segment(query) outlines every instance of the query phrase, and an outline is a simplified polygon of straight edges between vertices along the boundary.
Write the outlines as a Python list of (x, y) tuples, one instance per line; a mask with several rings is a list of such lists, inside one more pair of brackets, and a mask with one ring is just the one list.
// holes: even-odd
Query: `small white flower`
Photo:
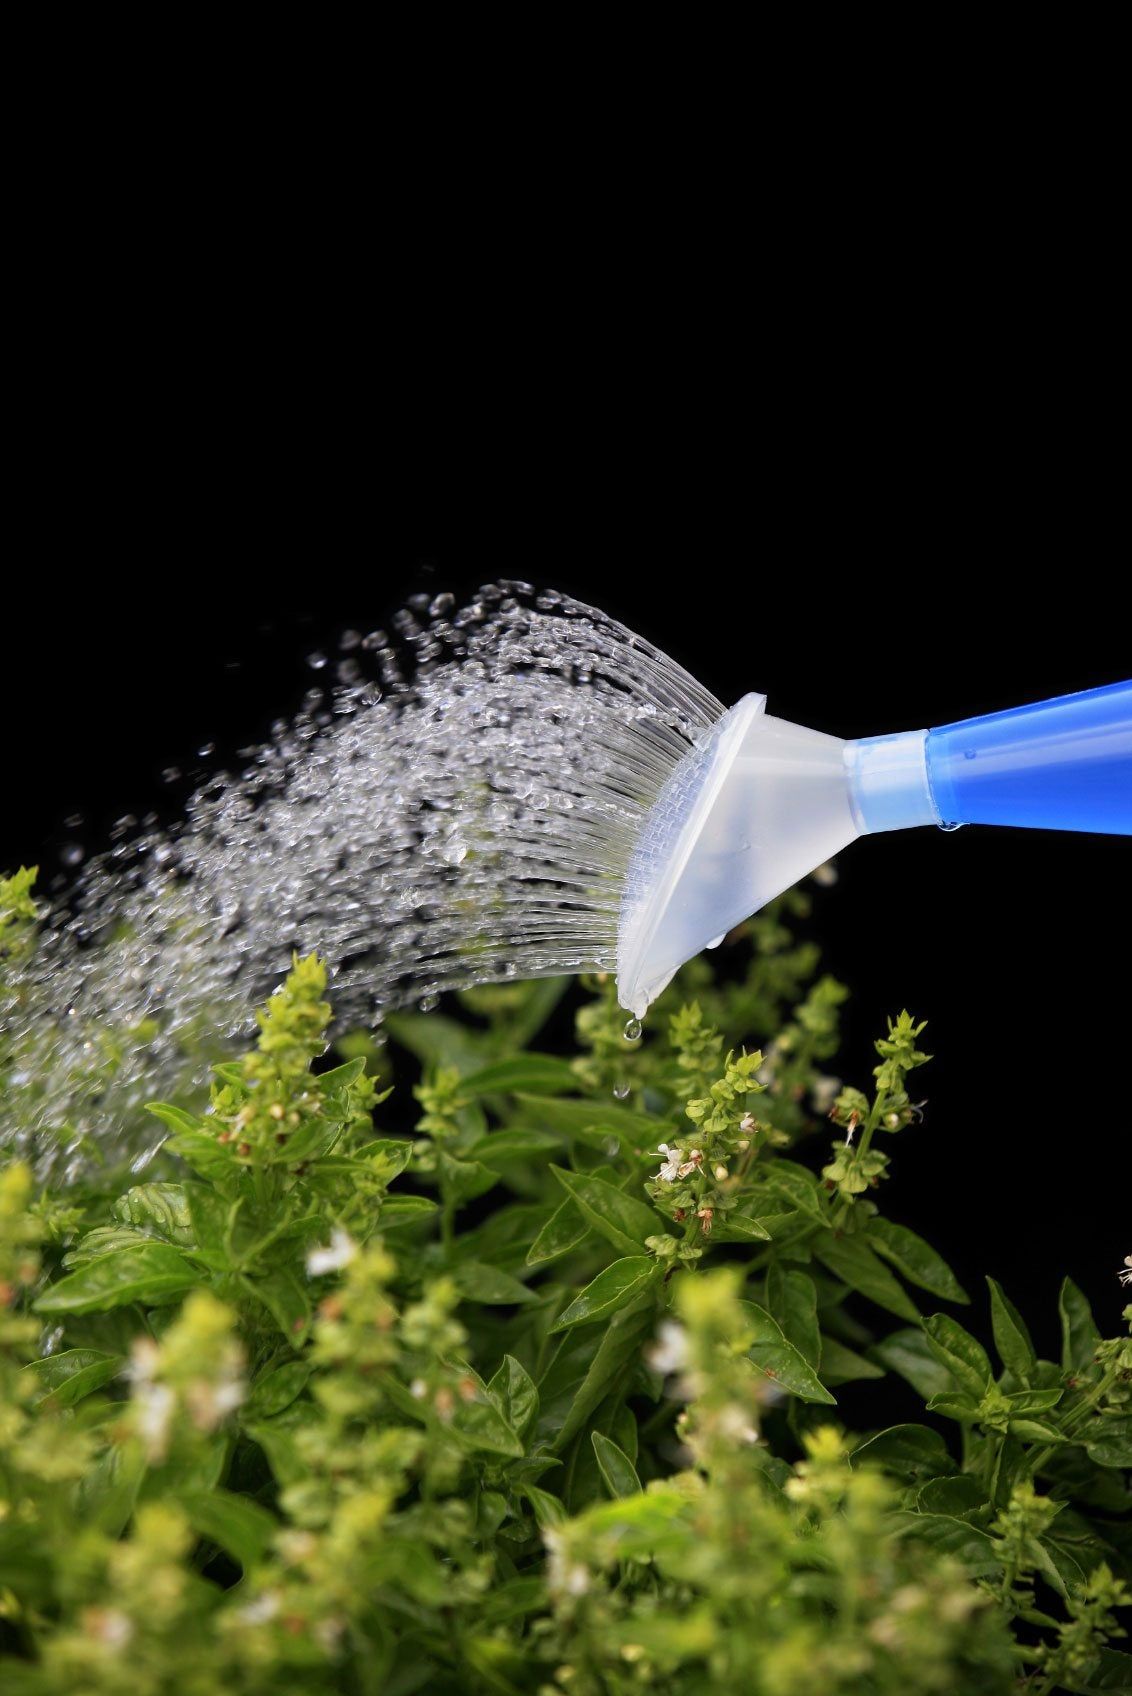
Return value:
[(757, 1443), (759, 1439), (758, 1432), (743, 1409), (737, 1405), (729, 1404), (719, 1411), (717, 1423), (717, 1430), (720, 1435), (733, 1441), (749, 1445)]
[(1132, 1254), (1124, 1258), (1124, 1269), (1121, 1270), (1118, 1275), (1121, 1285), (1125, 1286), (1132, 1285)]
[(754, 1116), (748, 1112), (743, 1116), (739, 1126), (740, 1131), (749, 1136), (755, 1133), (757, 1126)]
[(266, 1591), (238, 1609), (238, 1615), (243, 1623), (254, 1626), (268, 1623), (278, 1615), (281, 1600), (275, 1591)]
[(175, 1409), (175, 1395), (168, 1386), (149, 1383), (139, 1384), (134, 1399), (136, 1414), (136, 1428), (149, 1461), (155, 1463), (163, 1459), (168, 1446), (170, 1427)]
[(543, 1540), (549, 1554), (547, 1566), (547, 1582), (552, 1593), (561, 1596), (582, 1597), (590, 1589), (590, 1574), (585, 1565), (573, 1558), (562, 1532), (554, 1528), (546, 1528), (543, 1532)]
[(680, 1174), (680, 1170), (683, 1159), (683, 1151), (677, 1146), (672, 1147), (662, 1142), (654, 1153), (664, 1157), (664, 1162), (656, 1175), (656, 1179), (667, 1183), (674, 1183)]
[(654, 1370), (666, 1376), (683, 1370), (688, 1362), (687, 1336), (682, 1326), (671, 1320), (665, 1320), (659, 1325), (657, 1340), (647, 1354), (648, 1363)]
[(714, 1169), (714, 1176), (717, 1181), (722, 1183), (730, 1176), (727, 1167), (722, 1164), (717, 1164)]
[(333, 1231), (330, 1244), (310, 1251), (306, 1258), (306, 1269), (309, 1277), (317, 1277), (342, 1270), (352, 1261), (357, 1252), (356, 1245), (347, 1232), (339, 1228)]

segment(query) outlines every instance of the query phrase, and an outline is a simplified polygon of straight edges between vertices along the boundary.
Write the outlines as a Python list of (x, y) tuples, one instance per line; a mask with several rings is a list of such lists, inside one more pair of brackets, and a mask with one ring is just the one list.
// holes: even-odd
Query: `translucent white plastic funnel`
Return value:
[(620, 1004), (639, 1018), (683, 963), (852, 841), (863, 829), (853, 808), (845, 742), (837, 738), (765, 714), (765, 695), (748, 694), (720, 719), (703, 748), (686, 757), (670, 778), (649, 815), (629, 869), (621, 909), (618, 949), (618, 991)]

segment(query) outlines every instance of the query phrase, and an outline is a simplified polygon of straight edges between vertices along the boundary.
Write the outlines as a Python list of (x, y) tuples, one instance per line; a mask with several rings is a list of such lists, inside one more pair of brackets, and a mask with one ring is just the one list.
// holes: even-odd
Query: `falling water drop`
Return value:
[(71, 842), (64, 845), (60, 851), (59, 858), (63, 865), (70, 868), (74, 868), (81, 864), (85, 854), (85, 850), (81, 844)]
[(634, 1043), (640, 1040), (642, 1035), (642, 1025), (640, 1020), (634, 1017), (626, 1022), (623, 1034), (626, 1041)]
[(617, 1099), (622, 1100), (626, 1099), (630, 1093), (630, 1085), (626, 1082), (620, 1081), (614, 1084), (612, 1091), (613, 1096)]

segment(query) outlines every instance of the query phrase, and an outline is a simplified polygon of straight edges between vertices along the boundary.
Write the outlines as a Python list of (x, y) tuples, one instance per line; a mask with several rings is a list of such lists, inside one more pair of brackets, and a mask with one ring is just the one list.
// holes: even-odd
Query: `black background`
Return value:
[[(21, 397), (9, 501), (9, 564), (2, 596), (5, 744), (0, 863), (39, 861), (50, 877), (68, 840), (99, 847), (116, 816), (171, 804), (159, 773), (212, 740), (223, 757), (293, 709), (313, 679), (304, 659), (347, 627), (374, 629), (416, 588), (466, 590), (501, 575), (530, 579), (593, 600), (671, 652), (726, 702), (759, 688), (775, 713), (848, 737), (925, 726), (1129, 676), (1132, 646), (1112, 588), (1127, 559), (1125, 474), (1109, 424), (1105, 299), (1090, 284), (1093, 315), (1067, 314), (1024, 268), (875, 290), (866, 278), (833, 294), (821, 275), (739, 314), (743, 289), (702, 294), (673, 356), (672, 311), (642, 297), (596, 328), (571, 313), (506, 328), (512, 356), (504, 375), (493, 331), (465, 318), (427, 361), (399, 326), (357, 337), (358, 317), (309, 332), (302, 359), (284, 345), (290, 320), (268, 296), (232, 321), (123, 306), (59, 330)], [(1115, 1273), (1132, 1246), (1129, 1145), (1129, 844), (1121, 839), (975, 829), (916, 831), (854, 843), (814, 915), (829, 966), (853, 991), (838, 1072), (866, 1084), (882, 1019), (904, 1006), (929, 1019), (926, 1122), (897, 1140), (888, 1211), (935, 1240), (979, 1299), (981, 1273), (1000, 1276), (1052, 1348), (1058, 1280), (1068, 1271), (1088, 1290), (1110, 1335), (1123, 1302)], [(396, 344), (408, 381), (391, 390), (385, 346)]]

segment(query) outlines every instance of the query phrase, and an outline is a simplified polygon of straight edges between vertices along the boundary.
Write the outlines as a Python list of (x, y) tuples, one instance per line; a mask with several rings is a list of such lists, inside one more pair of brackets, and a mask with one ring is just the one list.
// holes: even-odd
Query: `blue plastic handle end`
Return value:
[(930, 730), (925, 746), (928, 779), (941, 824), (978, 823), (1132, 835), (1132, 680)]

